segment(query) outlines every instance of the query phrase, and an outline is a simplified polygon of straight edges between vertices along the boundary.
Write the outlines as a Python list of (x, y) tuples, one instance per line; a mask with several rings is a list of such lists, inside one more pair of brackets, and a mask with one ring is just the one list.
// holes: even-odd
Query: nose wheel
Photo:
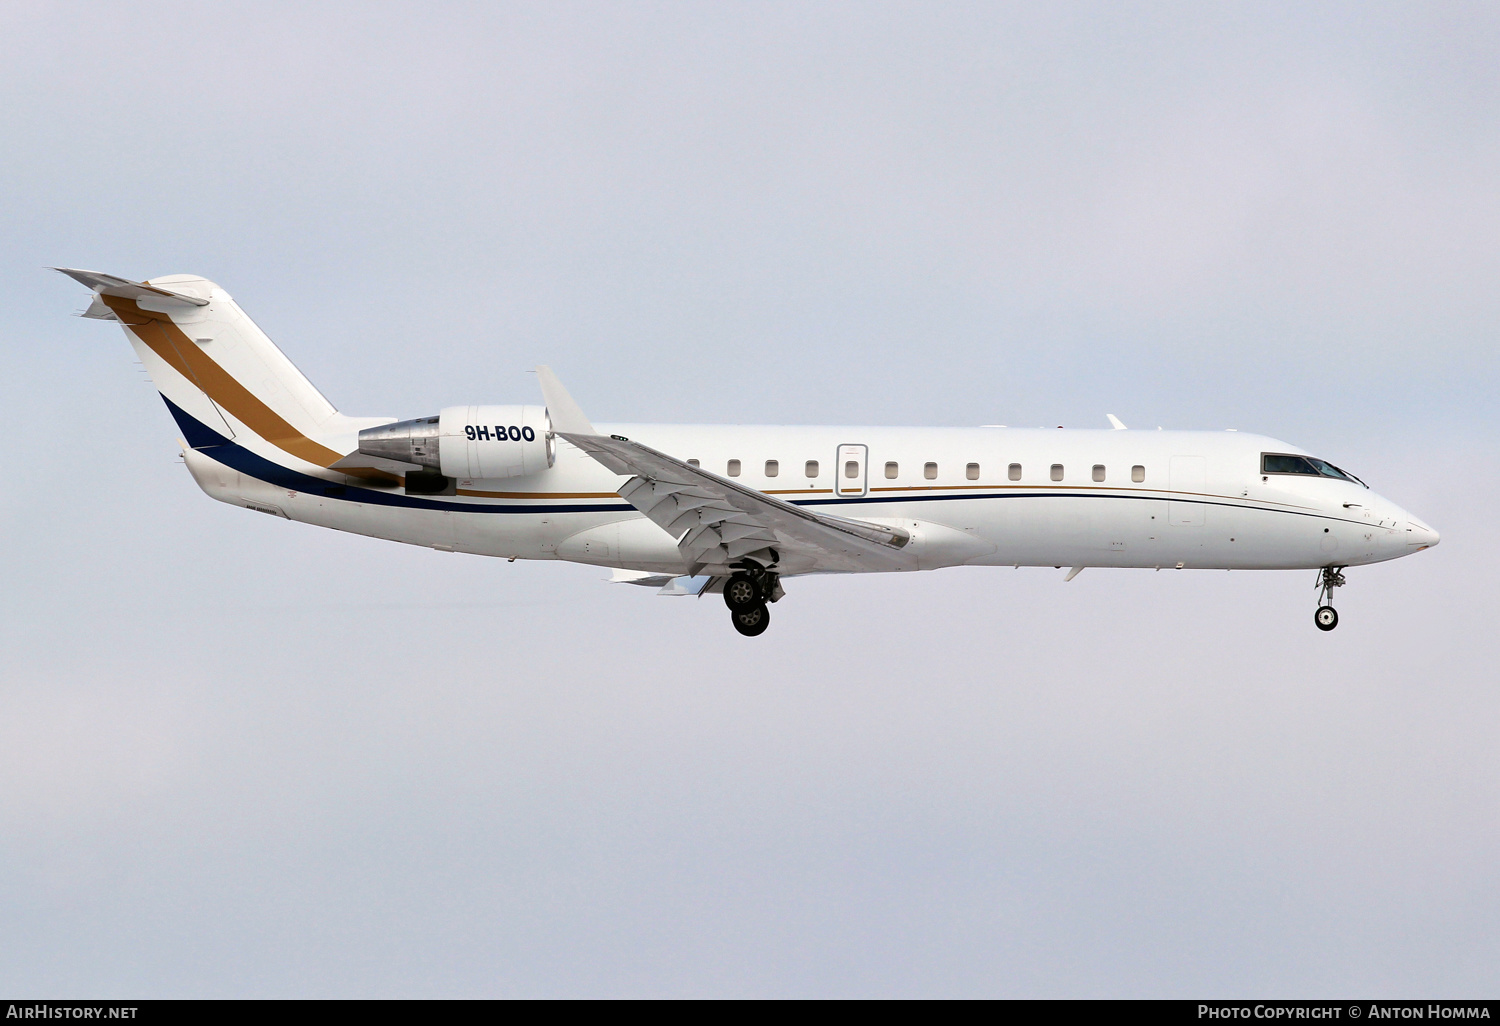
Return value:
[(1320, 571), (1317, 583), (1320, 593), (1320, 604), (1315, 613), (1315, 626), (1325, 632), (1335, 629), (1339, 621), (1338, 614), (1332, 605), (1334, 589), (1343, 586), (1346, 582), (1342, 567), (1323, 567)]

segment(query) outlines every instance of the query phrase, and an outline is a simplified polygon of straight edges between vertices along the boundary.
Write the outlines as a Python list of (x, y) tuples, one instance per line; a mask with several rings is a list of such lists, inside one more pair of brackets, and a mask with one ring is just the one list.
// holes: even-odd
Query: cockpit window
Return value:
[(1314, 476), (1320, 476), (1318, 471), (1305, 457), (1292, 455), (1278, 454), (1263, 454), (1262, 461), (1262, 474), (1296, 474)]
[(1321, 459), (1300, 455), (1265, 453), (1262, 457), (1262, 474), (1287, 474), (1324, 477), (1351, 481), (1366, 487), (1360, 479)]
[(1352, 474), (1348, 474), (1330, 463), (1325, 459), (1320, 459), (1315, 456), (1308, 456), (1308, 461), (1317, 467), (1317, 472), (1325, 477), (1336, 477), (1342, 481), (1354, 481), (1360, 479)]

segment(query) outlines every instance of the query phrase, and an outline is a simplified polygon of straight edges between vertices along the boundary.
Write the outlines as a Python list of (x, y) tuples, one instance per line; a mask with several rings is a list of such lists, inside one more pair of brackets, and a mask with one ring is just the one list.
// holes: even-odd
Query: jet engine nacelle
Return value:
[(359, 435), (359, 452), (418, 465), (432, 469), (449, 478), (494, 479), (531, 475), (551, 467), (555, 458), (555, 447), (545, 406), (457, 406), (443, 409), (437, 417), (420, 418), (362, 430)]
[(542, 406), (461, 406), (442, 409), (439, 416), (440, 472), (447, 477), (475, 479), (497, 479), (538, 473), (551, 467), (556, 456), (547, 409)]

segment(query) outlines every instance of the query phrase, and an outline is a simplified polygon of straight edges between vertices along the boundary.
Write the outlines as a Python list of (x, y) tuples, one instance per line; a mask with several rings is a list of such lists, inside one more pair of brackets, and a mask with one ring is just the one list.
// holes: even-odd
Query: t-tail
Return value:
[(85, 269), (55, 268), (93, 290), (93, 301), (82, 317), (119, 322), (176, 421), (186, 446), (207, 453), (225, 446), (236, 447), (279, 466), (303, 473), (316, 473), (357, 449), (359, 429), (386, 422), (390, 418), (353, 418), (342, 415), (217, 284), (195, 275), (170, 275), (141, 283)]

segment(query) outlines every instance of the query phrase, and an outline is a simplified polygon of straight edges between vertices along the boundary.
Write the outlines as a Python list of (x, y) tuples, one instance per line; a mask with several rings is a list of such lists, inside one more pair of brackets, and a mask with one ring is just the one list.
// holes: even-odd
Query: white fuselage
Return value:
[(765, 630), (783, 578), (810, 573), (910, 571), (965, 565), (1087, 567), (1262, 569), (1320, 568), (1319, 630), (1336, 627), (1332, 590), (1345, 584), (1341, 567), (1389, 560), (1438, 544), (1436, 532), (1336, 468), (1276, 439), (1234, 432), (1171, 432), (1116, 430), (593, 424), (547, 366), (535, 368), (546, 406), (453, 406), (414, 420), (343, 415), (295, 366), (220, 286), (194, 274), (168, 275), (145, 283), (75, 267), (59, 270), (94, 292), (84, 317), (119, 323), (175, 420), (187, 465), (202, 488), (216, 499), (302, 522), (431, 548), (511, 558), (567, 560), (617, 569), (616, 578), (678, 594), (721, 593), (737, 632), (755, 637)]
[[(787, 501), (847, 517), (899, 524), (911, 533), (921, 570), (956, 565), (1257, 569), (1285, 569), (1356, 565), (1392, 559), (1436, 543), (1436, 534), (1389, 501), (1357, 483), (1329, 478), (1261, 473), (1261, 454), (1304, 451), (1264, 436), (1236, 432), (693, 425), (600, 425), (599, 431), (622, 435)], [(435, 548), (505, 557), (564, 560), (657, 573), (689, 573), (674, 539), (615, 495), (625, 480), (560, 439), (555, 464), (541, 473), (495, 481), (458, 480), (456, 496), (405, 496), (398, 485), (374, 486), (327, 471), (318, 475), (329, 487), (270, 481), (214, 460), (215, 449), (187, 450), (188, 463), (203, 489), (220, 499), (322, 526)]]

